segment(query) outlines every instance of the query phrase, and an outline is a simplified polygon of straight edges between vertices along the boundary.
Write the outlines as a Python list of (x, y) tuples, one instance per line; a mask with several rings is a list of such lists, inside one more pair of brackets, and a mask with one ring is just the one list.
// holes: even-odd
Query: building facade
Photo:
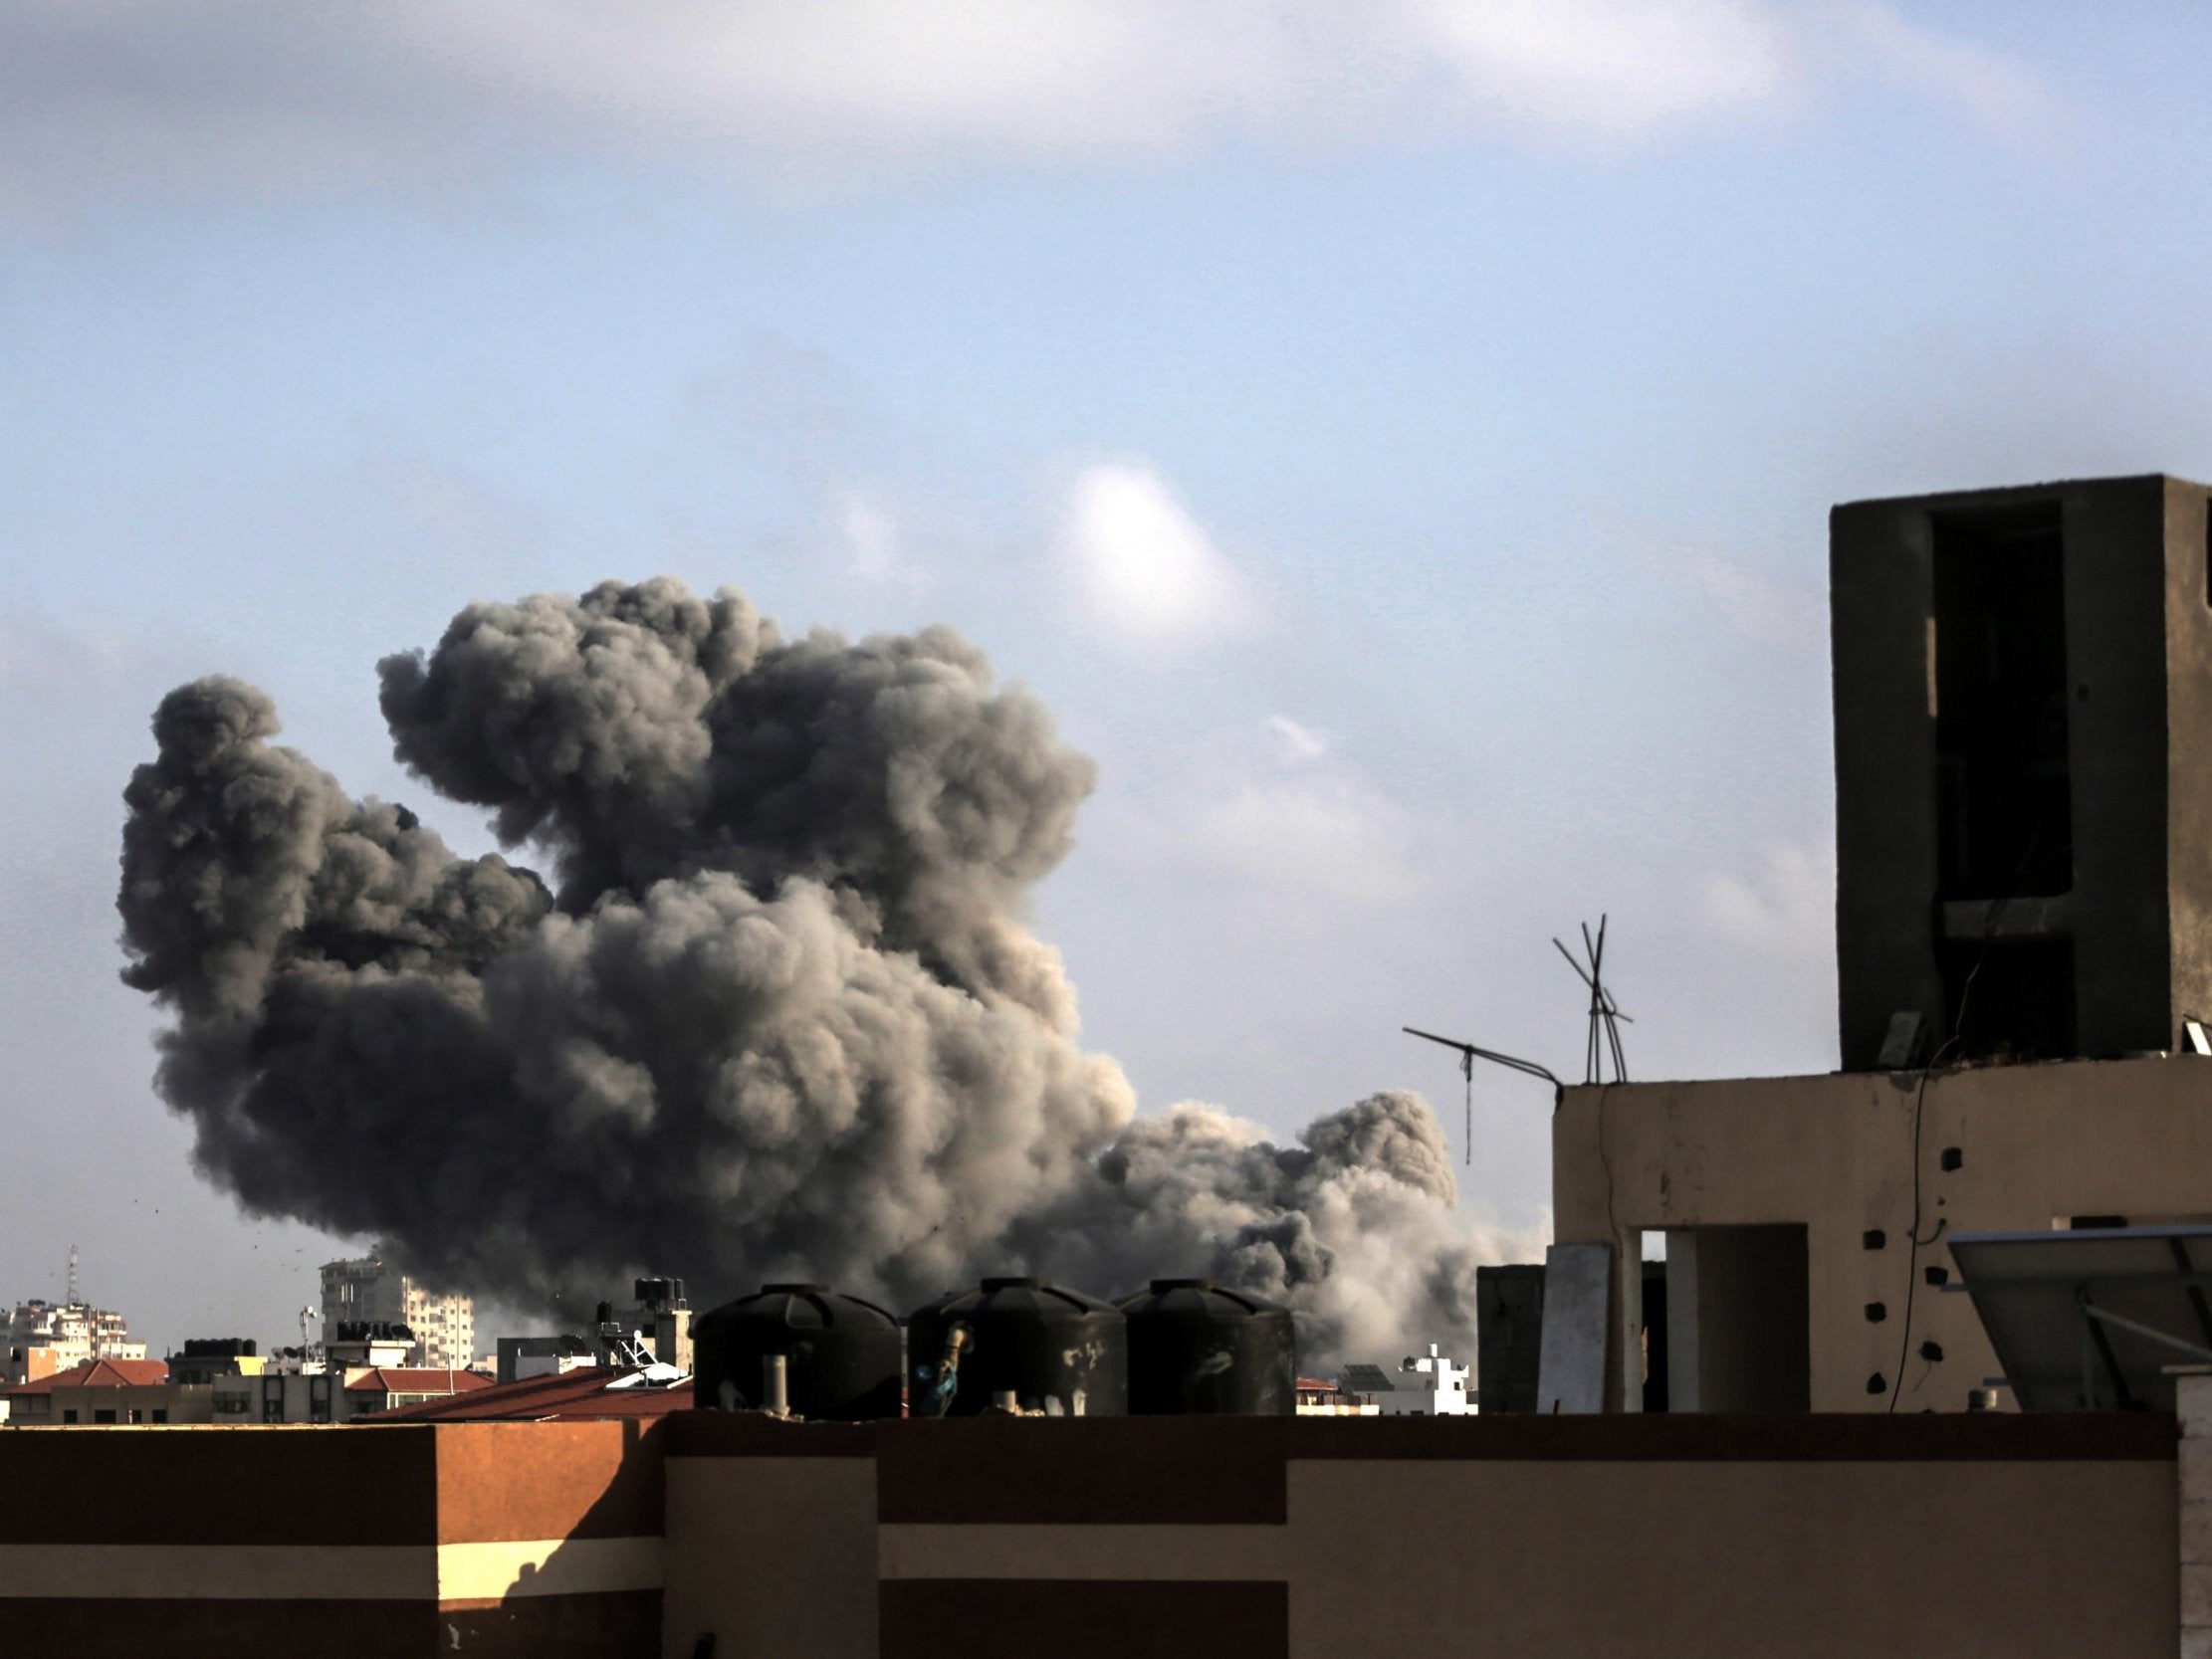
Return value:
[[(1831, 517), (1838, 863), (1839, 1074), (1564, 1088), (1553, 1123), (1554, 1264), (1567, 1252), (1604, 1252), (1594, 1297), (1562, 1305), (1570, 1280), (1547, 1281), (1543, 1395), (1612, 1410), (1914, 1412), (1981, 1405), (2000, 1368), (1946, 1242), (1959, 1234), (2212, 1223), (2212, 518), (2205, 487), (2154, 475), (1852, 504)], [(1587, 1308), (1589, 1341), (1552, 1343)]]
[[(0, 1510), (0, 1615), (53, 1651), (85, 1656), (329, 1651), (363, 1659), (450, 1653), (558, 1659), (689, 1659), (704, 1653), (842, 1659), (1112, 1659), (1185, 1652), (1234, 1659), (1370, 1659), (1429, 1650), (1493, 1659), (1574, 1659), (1621, 1652), (1669, 1659), (1771, 1659), (1771, 1655), (2003, 1654), (2008, 1659), (2173, 1659), (2200, 1544), (2182, 1521), (2189, 1457), (2171, 1414), (1742, 1418), (996, 1418), (802, 1425), (746, 1413), (678, 1410), (657, 1421), (404, 1422), (345, 1429), (0, 1431), (0, 1489), (40, 1496)], [(221, 1502), (123, 1501), (134, 1494), (221, 1494)]]
[(366, 1257), (326, 1263), (321, 1270), (321, 1310), (326, 1334), (344, 1324), (400, 1324), (414, 1332), (414, 1346), (407, 1357), (410, 1365), (467, 1368), (476, 1356), (473, 1299), (465, 1295), (438, 1293), (393, 1265), (381, 1249)]
[(76, 1300), (57, 1303), (34, 1299), (16, 1306), (9, 1317), (6, 1338), (6, 1383), (15, 1384), (72, 1369), (94, 1359), (144, 1361), (145, 1346), (131, 1341), (123, 1315)]

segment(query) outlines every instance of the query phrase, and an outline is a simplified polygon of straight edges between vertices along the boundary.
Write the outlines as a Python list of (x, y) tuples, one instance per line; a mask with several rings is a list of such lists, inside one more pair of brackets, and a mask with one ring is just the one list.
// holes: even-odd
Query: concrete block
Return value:
[(2179, 1505), (2179, 1559), (2185, 1564), (2212, 1564), (2212, 1494), (2202, 1498), (2186, 1499)]
[(2177, 1449), (2177, 1468), (2178, 1490), (2181, 1501), (2185, 1503), (2200, 1498), (2212, 1498), (2212, 1438), (2183, 1439)]
[[(1608, 1243), (1554, 1243), (1547, 1248), (1537, 1410), (1544, 1414), (1594, 1414), (1604, 1410), (1612, 1250)], [(2205, 1442), (2206, 1450), (2212, 1454), (2212, 1441)]]
[(2198, 1628), (2212, 1629), (2212, 1564), (2183, 1563), (2180, 1568), (2180, 1622), (2183, 1629)]
[(2185, 1437), (2212, 1437), (2212, 1373), (2180, 1375), (2176, 1377), (2176, 1411), (2181, 1430)]

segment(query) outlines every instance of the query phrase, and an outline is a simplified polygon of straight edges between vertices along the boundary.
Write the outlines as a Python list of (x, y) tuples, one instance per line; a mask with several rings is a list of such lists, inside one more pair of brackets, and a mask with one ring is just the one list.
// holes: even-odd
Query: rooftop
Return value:
[(12, 1396), (47, 1394), (58, 1388), (85, 1387), (151, 1386), (165, 1383), (169, 1377), (166, 1361), (151, 1359), (138, 1360), (96, 1358), (66, 1370), (0, 1389), (0, 1394)]
[(468, 1393), (406, 1406), (376, 1414), (381, 1421), (499, 1420), (536, 1421), (559, 1419), (654, 1418), (693, 1407), (693, 1388), (690, 1379), (665, 1387), (639, 1386), (627, 1380), (639, 1374), (639, 1367), (594, 1367), (521, 1379), (510, 1383), (481, 1384)]

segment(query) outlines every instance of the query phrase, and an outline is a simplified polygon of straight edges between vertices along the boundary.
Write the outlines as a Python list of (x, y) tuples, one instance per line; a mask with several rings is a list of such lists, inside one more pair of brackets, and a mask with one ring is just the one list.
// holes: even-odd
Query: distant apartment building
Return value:
[(0, 1389), (0, 1420), (19, 1426), (118, 1425), (204, 1423), (212, 1420), (212, 1399), (210, 1386), (185, 1384), (171, 1377), (163, 1360), (93, 1358), (73, 1367)]
[(467, 1368), (475, 1357), (473, 1301), (469, 1296), (436, 1294), (411, 1276), (398, 1270), (380, 1249), (369, 1257), (326, 1263), (321, 1270), (324, 1331), (334, 1332), (340, 1324), (404, 1325), (414, 1334), (414, 1345), (405, 1357), (408, 1365), (437, 1368)]
[(146, 1356), (145, 1345), (131, 1342), (123, 1314), (96, 1308), (78, 1300), (54, 1304), (40, 1298), (16, 1305), (8, 1321), (5, 1349), (5, 1383), (20, 1384), (72, 1369), (94, 1359), (143, 1360)]

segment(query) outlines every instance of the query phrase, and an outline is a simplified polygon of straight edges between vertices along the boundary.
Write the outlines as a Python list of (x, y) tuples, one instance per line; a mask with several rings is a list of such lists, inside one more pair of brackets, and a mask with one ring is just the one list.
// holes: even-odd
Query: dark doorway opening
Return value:
[(1810, 1311), (1807, 1227), (1801, 1224), (1760, 1224), (1671, 1229), (1666, 1232), (1664, 1410), (1713, 1412), (1802, 1412), (1810, 1409)]
[(2070, 891), (2073, 881), (2068, 716), (2068, 673), (2061, 511), (2056, 501), (1992, 512), (1939, 516), (1933, 520), (1934, 590), (1933, 672), (1938, 775), (1939, 898), (1949, 900), (2055, 895)]

